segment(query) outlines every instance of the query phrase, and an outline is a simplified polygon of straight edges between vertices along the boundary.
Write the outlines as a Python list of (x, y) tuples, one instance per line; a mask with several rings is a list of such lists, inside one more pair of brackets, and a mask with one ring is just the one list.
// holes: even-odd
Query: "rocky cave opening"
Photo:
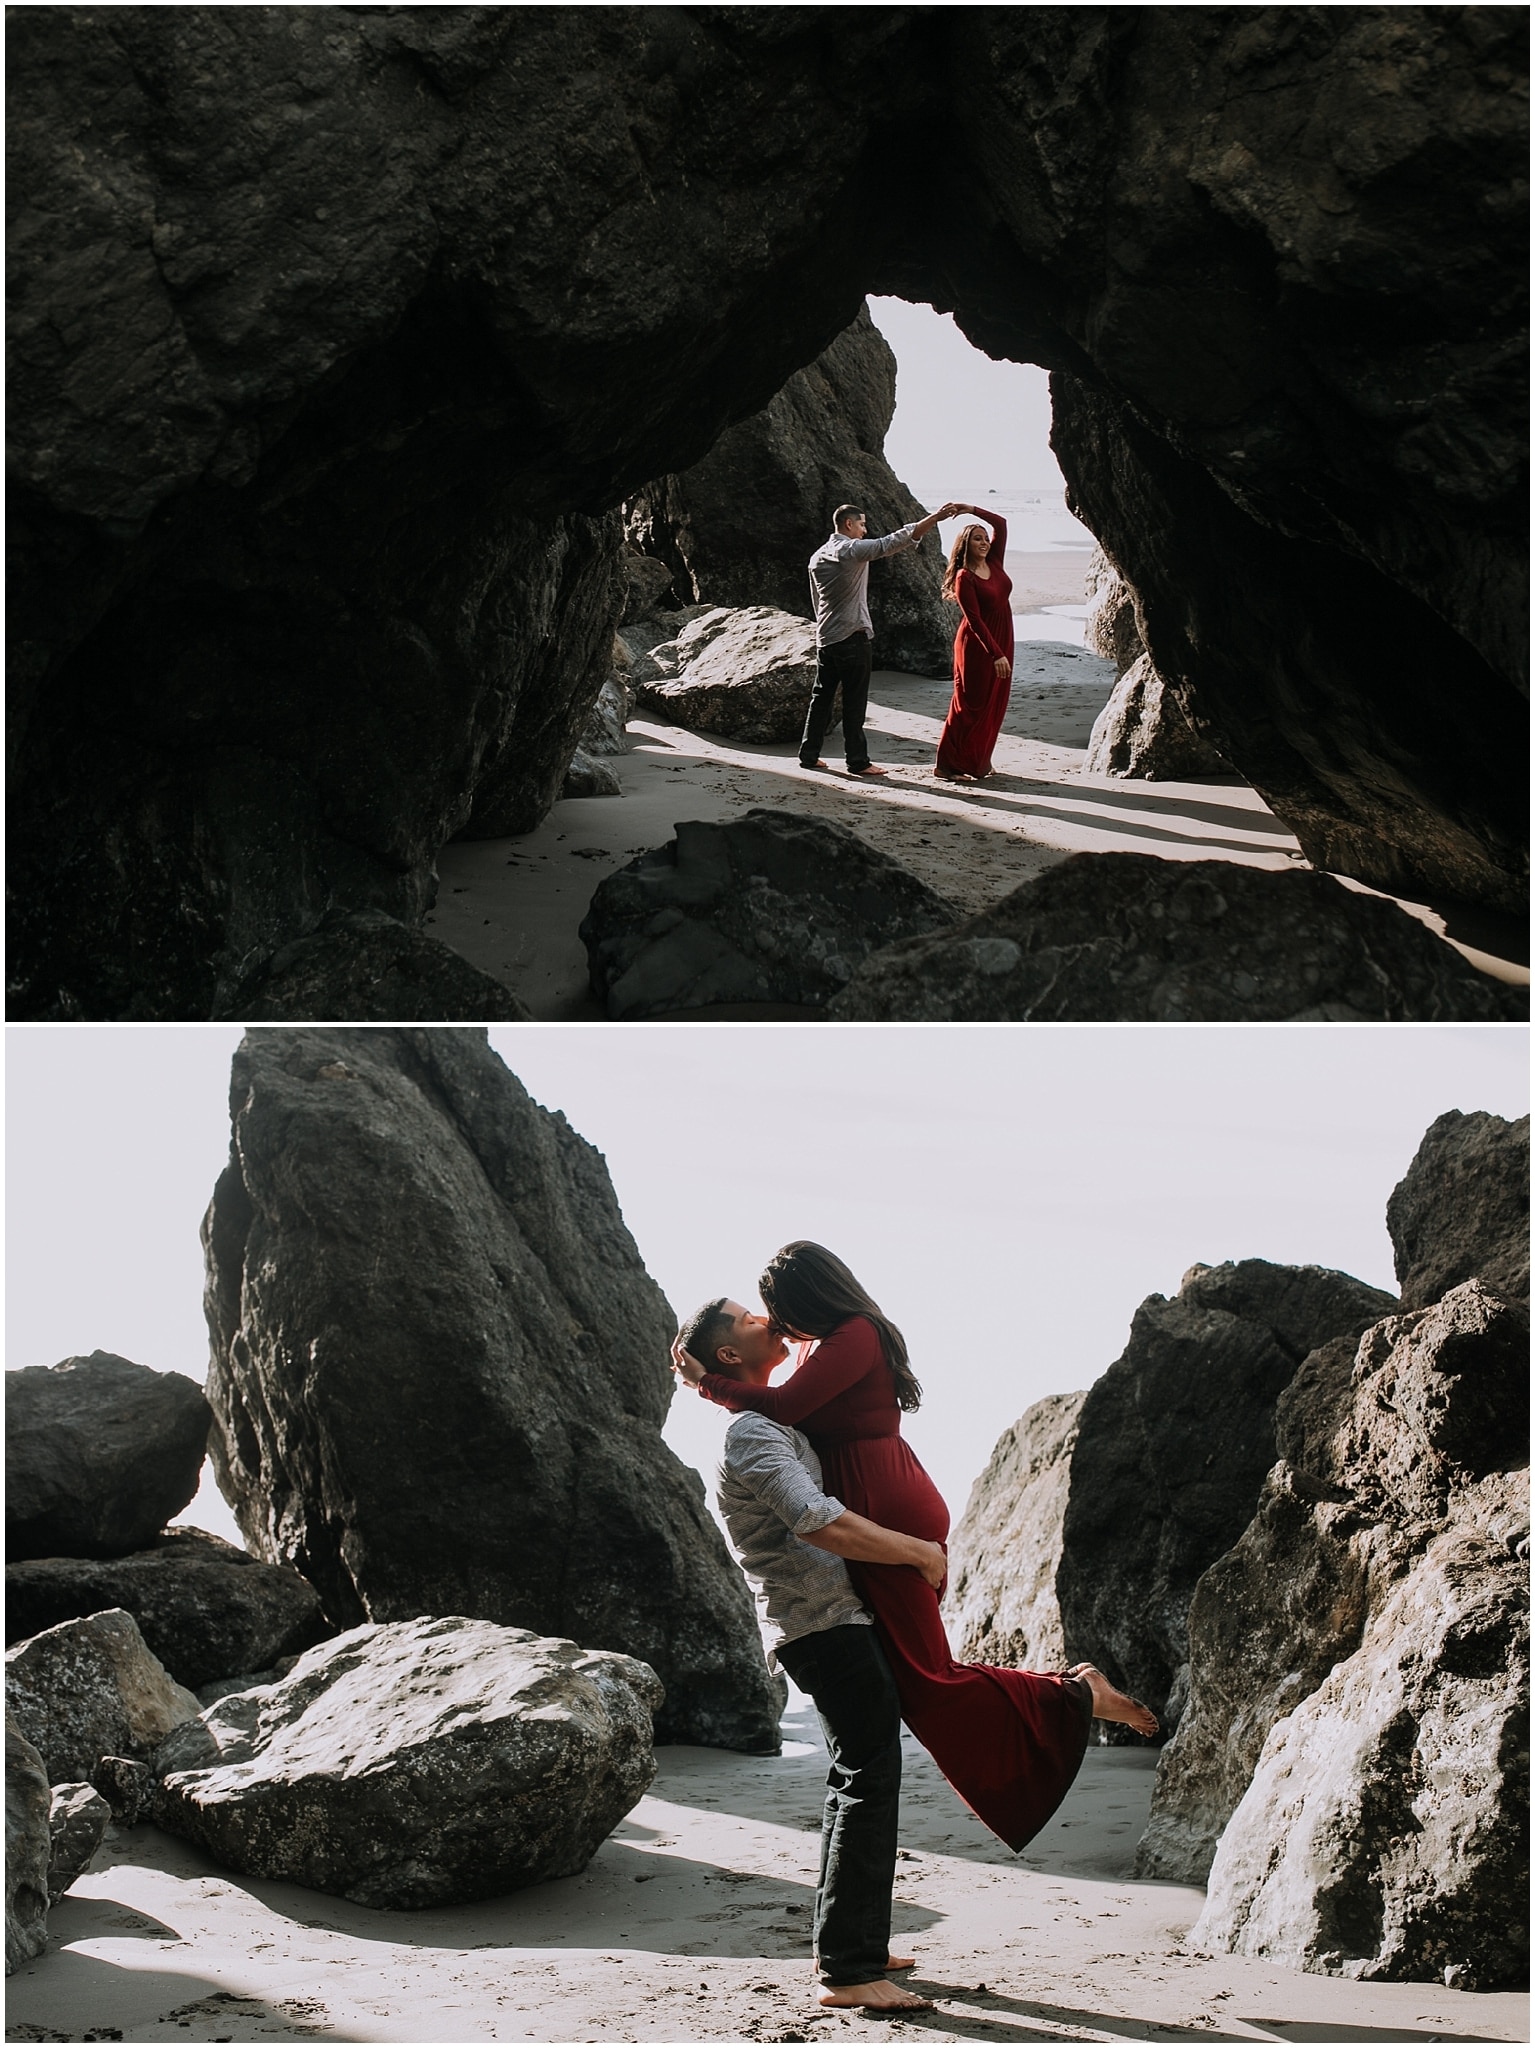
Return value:
[(1051, 371), (1057, 452), (1075, 504), (1135, 589), (1154, 663), (1319, 866), (1394, 893), (1517, 917), (1525, 904), (1523, 295), (1519, 22), (1494, 10), (958, 10), (466, 9), (416, 11), (25, 10), (8, 21), (12, 221), (11, 1016), (19, 1018), (192, 1018), (229, 1013), (256, 967), (330, 915), (422, 919), (438, 850), (458, 834), (524, 831), (546, 812), (603, 679), (618, 599), (623, 504), (649, 480), (684, 474), (846, 333), (869, 292), (949, 307), (980, 348)]

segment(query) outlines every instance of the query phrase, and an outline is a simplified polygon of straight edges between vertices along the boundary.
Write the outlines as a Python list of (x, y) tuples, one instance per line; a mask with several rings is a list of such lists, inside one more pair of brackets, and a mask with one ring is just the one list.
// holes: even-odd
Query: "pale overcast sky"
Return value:
[[(1087, 1386), (1121, 1351), (1134, 1308), (1150, 1291), (1173, 1292), (1188, 1265), (1251, 1256), (1338, 1266), (1382, 1287), (1394, 1285), (1383, 1207), (1430, 1121), (1449, 1107), (1518, 1116), (1528, 1108), (1528, 1033), (1520, 1026), (592, 1026), (496, 1027), (491, 1041), (528, 1088), (605, 1154), (623, 1212), (650, 1270), (680, 1315), (715, 1292), (755, 1302), (755, 1275), (781, 1241), (806, 1235), (836, 1249), (905, 1332), (927, 1399), (907, 1430), (957, 1516), (1000, 1431), (1043, 1394)], [(227, 1088), (235, 1026), (77, 1026), (7, 1029), (9, 1364), (49, 1363), (99, 1347), (198, 1379), (207, 1371), (198, 1222), (228, 1149)], [(711, 1479), (722, 1418), (680, 1392), (666, 1431), (676, 1450)], [(207, 1488), (191, 1519), (231, 1535), (223, 1506)]]

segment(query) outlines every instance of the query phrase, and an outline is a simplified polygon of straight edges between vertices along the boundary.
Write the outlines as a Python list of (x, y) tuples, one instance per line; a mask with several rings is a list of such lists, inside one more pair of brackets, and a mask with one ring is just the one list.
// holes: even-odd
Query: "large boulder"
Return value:
[(1177, 1726), (1188, 1693), (1188, 1605), (1202, 1573), (1235, 1542), (1250, 1521), (1275, 1454), (1274, 1417), (1277, 1400), (1309, 1352), (1335, 1336), (1353, 1337), (1396, 1305), (1391, 1297), (1341, 1272), (1251, 1260), (1191, 1269), (1173, 1300), (1152, 1294), (1136, 1311), (1124, 1353), (1089, 1389), (1079, 1412), (1054, 1581), (1068, 1663), (1087, 1658), (1156, 1711), (1165, 1731)]
[(1282, 1452), (1251, 1530), (1200, 1586), (1195, 1615), (1194, 1709), (1164, 1760), (1141, 1866), (1150, 1875), (1193, 1874), (1218, 1834), (1195, 1945), (1341, 1976), (1448, 1981), (1486, 1989), (1523, 1983), (1527, 1969), (1528, 1825), (1528, 1315), (1471, 1279), (1429, 1308), (1384, 1320), (1365, 1333), (1351, 1363), (1337, 1353), (1311, 1361), (1310, 1382), (1281, 1424)]
[(592, 987), (614, 1020), (647, 1018), (725, 1002), (768, 1001), (820, 1008), (839, 993), (873, 951), (901, 937), (951, 927), (958, 910), (897, 862), (840, 825), (777, 808), (763, 808), (726, 822), (681, 821), (674, 840), (635, 859), (600, 884), (579, 930), (588, 954)]
[(1508, 1020), (1527, 1014), (1529, 992), (1492, 981), (1396, 904), (1346, 888), (1324, 874), (1266, 871), (1231, 862), (1172, 861), (1136, 854), (1077, 854), (1017, 888), (993, 908), (946, 931), (893, 944), (866, 960), (829, 1012), (846, 1021), (1387, 1021)]
[(151, 1541), (197, 1492), (212, 1414), (201, 1389), (180, 1373), (159, 1372), (112, 1354), (99, 1351), (49, 1367), (24, 1368), (6, 1375), (6, 1552), (8, 1560), (55, 1556), (110, 1557), (135, 1551)]
[(1148, 654), (1142, 653), (1119, 677), (1090, 734), (1084, 766), (1090, 772), (1123, 777), (1156, 780), (1186, 780), (1230, 774), (1229, 764), (1189, 717), (1181, 701), (1157, 673)]
[(41, 1755), (50, 1784), (88, 1781), (105, 1755), (144, 1761), (171, 1730), (200, 1712), (197, 1698), (173, 1680), (147, 1646), (133, 1618), (122, 1610), (107, 1610), (85, 1618), (60, 1624), (6, 1651), (6, 1704), (21, 1733)]
[(314, 1589), (289, 1567), (263, 1563), (224, 1540), (197, 1529), (173, 1529), (145, 1550), (109, 1562), (48, 1557), (6, 1567), (6, 1632), (8, 1645), (65, 1622), (116, 1607), (132, 1615), (148, 1647), (177, 1682), (193, 1692), (213, 1681), (272, 1666), (278, 1658), (297, 1654), (330, 1632)]
[(1135, 610), (1135, 594), (1099, 545), (1090, 554), (1086, 572), (1084, 643), (1088, 650), (1114, 663), (1117, 680), (1146, 653)]
[(49, 1872), (51, 1850), (49, 1782), (41, 1758), (8, 1712), (6, 1721), (5, 1788), (5, 1975), (44, 1952), (47, 1941), (46, 1917), (50, 1901)]
[[(882, 450), (895, 411), (897, 362), (865, 307), (812, 364), (792, 376), (764, 410), (726, 430), (707, 455), (680, 475), (662, 476), (631, 498), (624, 508), (629, 539), (667, 567), (675, 600), (735, 607), (770, 607), (807, 618), (811, 615), (807, 562), (831, 532), (833, 511), (844, 502), (861, 505), (876, 536), (923, 518), (926, 511), (889, 467)], [(869, 600), (878, 666), (940, 677), (950, 672), (957, 612), (941, 600), (942, 552), (935, 534), (915, 547), (871, 565)]]
[(521, 1022), (532, 1014), (519, 997), (439, 941), (380, 911), (331, 912), (311, 931), (285, 944), (246, 972), (216, 1014), (229, 1019), (260, 1022), (317, 1019), (346, 1021)]
[(667, 1687), (657, 1738), (776, 1750), (778, 1710), (748, 1592), (705, 1506), (702, 1485), (660, 1438), (673, 1386), (667, 1358), (676, 1321), (625, 1227), (601, 1158), (560, 1116), (539, 1108), (475, 1030), (270, 1030), (248, 1035), (233, 1061), (231, 1157), (205, 1218), (214, 1469), (256, 1556), (293, 1565), (317, 1590), (337, 1626), (464, 1613), (642, 1658)]
[(649, 677), (641, 670), (636, 677), (636, 698), (642, 709), (685, 727), (756, 743), (798, 739), (803, 728), (817, 666), (815, 631), (810, 622), (781, 610), (760, 606), (741, 610), (714, 609), (690, 620), (678, 633), (675, 644), (676, 672)]
[(89, 1782), (58, 1785), (52, 1788), (49, 1813), (50, 1850), (48, 1889), (51, 1902), (63, 1896), (88, 1866), (102, 1840), (113, 1813), (108, 1802)]
[(1084, 1393), (1047, 1396), (1000, 1437), (948, 1545), (949, 1583), (945, 1599), (945, 1619), (961, 1660), (1035, 1670), (1059, 1670), (1068, 1662), (1056, 1586), (1064, 1518)]
[(379, 1909), (460, 1904), (577, 1873), (654, 1780), (650, 1720), (663, 1695), (655, 1673), (633, 1659), (482, 1621), (450, 1616), (359, 1627), (308, 1653), (281, 1682), (224, 1698), (162, 1746), (153, 1764), (160, 1781), (154, 1812), (160, 1825), (203, 1846), (226, 1868), (298, 1884)]
[(1055, 368), (1055, 443), (1077, 504), (1139, 593), (1158, 673), (1197, 694), (1236, 766), (1300, 835), (1311, 860), (1407, 895), (1514, 904), (1524, 890), (1525, 230), (1524, 22), (1517, 8), (237, 9), (19, 8), (8, 49), (12, 474), (13, 1016), (207, 1016), (233, 962), (278, 948), (330, 906), (417, 915), (438, 844), (475, 813), (532, 821), (553, 797), (601, 674), (618, 590), (599, 509), (691, 467), (837, 340), (871, 289), (943, 305), (987, 352)]
[(1489, 1288), (1508, 1299), (1529, 1302), (1529, 1117), (1511, 1123), (1489, 1113), (1449, 1111), (1431, 1124), (1406, 1174), (1389, 1198), (1386, 1216), (1404, 1308), (1426, 1307), (1470, 1277), (1480, 1277)]

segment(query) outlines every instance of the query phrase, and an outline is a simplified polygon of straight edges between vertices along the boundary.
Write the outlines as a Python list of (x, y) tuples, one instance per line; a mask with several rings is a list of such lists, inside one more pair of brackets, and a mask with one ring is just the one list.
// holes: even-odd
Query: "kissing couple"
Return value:
[[(732, 1412), (717, 1489), (721, 1512), (761, 1603), (773, 1638), (770, 1656), (815, 1703), (830, 1757), (813, 1937), (823, 2005), (901, 2011), (930, 2005), (885, 1975), (912, 1963), (889, 1953), (901, 1766), (899, 1731), (903, 1720), (968, 1807), (1016, 1853), (1049, 1821), (1076, 1777), (1094, 1716), (1152, 1734), (1157, 1718), (1088, 1663), (1050, 1674), (955, 1662), (938, 1606), (947, 1578), (949, 1511), (900, 1432), (901, 1414), (917, 1410), (922, 1396), (901, 1334), (839, 1258), (818, 1244), (796, 1240), (773, 1255), (759, 1281), (763, 1315), (722, 1296), (689, 1317), (672, 1346), (673, 1369), (704, 1398)], [(792, 1342), (800, 1348), (796, 1369), (781, 1387), (767, 1384)]]

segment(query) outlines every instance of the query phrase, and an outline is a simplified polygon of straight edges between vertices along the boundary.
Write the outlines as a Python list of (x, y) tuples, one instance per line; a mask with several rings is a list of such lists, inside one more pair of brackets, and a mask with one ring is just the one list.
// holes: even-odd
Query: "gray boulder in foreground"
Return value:
[(50, 1825), (50, 1787), (40, 1756), (7, 1711), (5, 1767), (5, 1975), (44, 1952), (47, 1941), (46, 1917), (49, 1905)]
[(651, 1017), (717, 1003), (765, 1001), (821, 1006), (843, 988), (870, 953), (898, 938), (949, 928), (958, 919), (956, 909), (903, 866), (839, 825), (775, 807), (723, 822), (683, 821), (672, 842), (644, 854), (600, 883), (579, 932), (586, 946), (592, 987), (614, 1020)]
[(640, 708), (687, 728), (755, 743), (797, 739), (802, 731), (816, 672), (815, 628), (808, 620), (765, 605), (738, 609), (719, 608), (702, 613), (680, 628), (675, 645), (676, 674), (648, 676), (642, 667), (637, 671), (636, 694)]
[(843, 1021), (1490, 1021), (1526, 1016), (1529, 993), (1491, 980), (1394, 903), (1346, 888), (1323, 873), (1267, 871), (1227, 861), (1174, 861), (1127, 853), (1082, 853), (1025, 883), (990, 910), (935, 935), (902, 940), (866, 960), (827, 1011)]
[(1478, 1277), (1496, 1294), (1528, 1304), (1530, 1248), (1529, 1117), (1510, 1122), (1489, 1113), (1449, 1111), (1431, 1124), (1406, 1174), (1388, 1200), (1386, 1216), (1404, 1308), (1426, 1307), (1469, 1278)]
[(205, 1221), (214, 1467), (252, 1553), (293, 1565), (318, 1591), (338, 1627), (458, 1613), (643, 1659), (667, 1688), (657, 1738), (776, 1753), (779, 1711), (748, 1589), (706, 1507), (702, 1483), (661, 1437), (674, 1387), (667, 1356), (677, 1320), (625, 1226), (603, 1159), (561, 1116), (539, 1107), (476, 1030), (255, 1030), (240, 1045), (232, 1065), (233, 1145)]
[(49, 1816), (50, 1846), (48, 1885), (50, 1900), (61, 1898), (88, 1866), (102, 1840), (113, 1811), (108, 1802), (90, 1783), (83, 1782), (52, 1787)]
[(227, 1868), (304, 1885), (372, 1907), (412, 1908), (468, 1902), (578, 1872), (655, 1777), (651, 1720), (663, 1691), (652, 1670), (634, 1660), (478, 1620), (449, 1616), (358, 1628), (309, 1652), (278, 1684), (225, 1698), (164, 1743), (154, 1762), (161, 1781), (155, 1809), (158, 1824), (201, 1845)]
[(202, 1390), (182, 1374), (162, 1372), (98, 1350), (51, 1367), (27, 1367), (6, 1375), (6, 1558), (56, 1556), (111, 1557), (140, 1549), (192, 1500), (197, 1488), (212, 1416)]
[(6, 1653), (6, 1704), (20, 1731), (41, 1756), (50, 1784), (89, 1780), (105, 1755), (144, 1760), (168, 1733), (199, 1713), (199, 1701), (173, 1680), (149, 1650), (131, 1616), (119, 1610), (110, 1610), (45, 1630)]
[(1386, 1319), (1365, 1333), (1352, 1360), (1340, 1345), (1309, 1360), (1280, 1418), (1281, 1454), (1251, 1529), (1200, 1585), (1190, 1626), (1195, 1645), (1191, 1712), (1163, 1759), (1139, 1869), (1149, 1875), (1193, 1874), (1217, 1834), (1205, 1909), (1190, 1944), (1340, 1976), (1449, 1982), (1486, 1990), (1528, 1981), (1528, 1315), (1471, 1279), (1428, 1309)]
[(270, 1667), (278, 1658), (301, 1652), (330, 1632), (315, 1590), (291, 1568), (261, 1562), (228, 1542), (199, 1529), (170, 1529), (146, 1549), (116, 1560), (37, 1559), (6, 1567), (6, 1629), (9, 1643), (25, 1639), (65, 1621), (120, 1607), (134, 1617), (147, 1646), (177, 1682), (194, 1692), (212, 1681)]
[(471, 1022), (526, 1021), (532, 1013), (509, 989), (429, 934), (378, 911), (332, 912), (312, 932), (287, 944), (249, 972), (219, 1016), (242, 1021)]
[(1233, 772), (1216, 747), (1192, 724), (1180, 702), (1156, 670), (1148, 653), (1141, 653), (1119, 679), (1091, 731), (1084, 766), (1091, 773), (1151, 780), (1186, 780), (1229, 775)]
[(998, 1441), (949, 1543), (949, 1584), (945, 1599), (945, 1620), (961, 1661), (1047, 1671), (1062, 1669), (1068, 1661), (1056, 1589), (1063, 1521), (1084, 1392), (1049, 1396), (1033, 1405)]

